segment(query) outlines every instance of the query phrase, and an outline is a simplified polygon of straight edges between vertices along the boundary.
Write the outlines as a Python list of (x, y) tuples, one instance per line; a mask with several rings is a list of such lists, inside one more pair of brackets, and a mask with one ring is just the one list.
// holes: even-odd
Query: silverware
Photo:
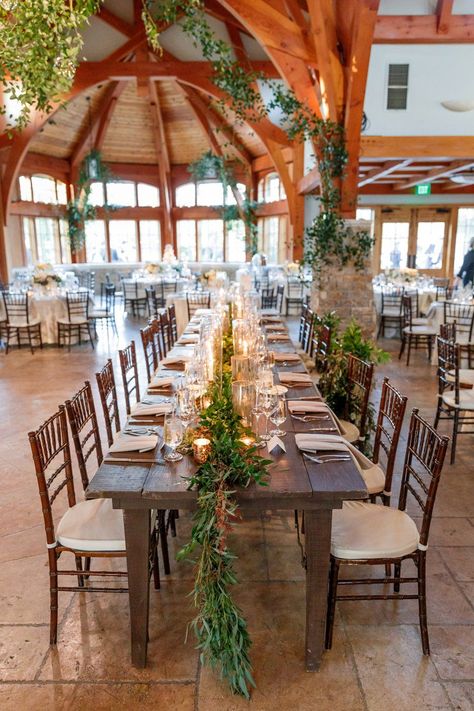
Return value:
[(322, 414), (302, 415), (296, 415), (292, 413), (290, 413), (292, 418), (305, 422), (310, 422), (314, 420), (329, 420), (331, 419), (329, 415)]
[(114, 457), (108, 456), (103, 460), (105, 464), (106, 463), (111, 463), (115, 464), (124, 463), (146, 463), (151, 465), (154, 464), (158, 464), (162, 465), (166, 464), (164, 459), (155, 460), (157, 459), (135, 458), (128, 458)]
[(307, 453), (303, 451), (303, 456), (309, 460), (319, 464), (328, 462), (337, 461), (351, 461), (351, 455), (346, 455), (341, 453), (340, 455), (336, 454), (325, 455), (315, 456), (311, 456)]
[(334, 432), (339, 434), (339, 431), (337, 427), (311, 427), (313, 428), (308, 428), (304, 431), (307, 432)]

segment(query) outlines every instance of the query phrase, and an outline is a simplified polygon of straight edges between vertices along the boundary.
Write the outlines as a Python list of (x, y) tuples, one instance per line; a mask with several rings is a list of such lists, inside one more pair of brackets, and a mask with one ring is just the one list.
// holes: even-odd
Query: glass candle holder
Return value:
[(251, 380), (251, 361), (249, 357), (245, 356), (235, 355), (231, 357), (232, 377), (233, 381), (247, 381)]
[(237, 381), (232, 383), (232, 394), (234, 410), (240, 415), (245, 426), (250, 426), (252, 419), (252, 410), (255, 400), (255, 383), (248, 381)]
[(198, 438), (193, 441), (193, 455), (194, 459), (197, 463), (202, 464), (206, 462), (209, 457), (211, 448), (211, 443), (209, 439), (205, 438)]

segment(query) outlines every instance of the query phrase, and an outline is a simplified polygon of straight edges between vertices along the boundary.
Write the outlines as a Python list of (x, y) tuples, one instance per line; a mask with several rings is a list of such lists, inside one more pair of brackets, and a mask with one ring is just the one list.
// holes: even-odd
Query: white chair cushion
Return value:
[(122, 509), (112, 509), (112, 503), (110, 499), (96, 499), (81, 502), (68, 509), (61, 519), (57, 528), (56, 536), (59, 544), (78, 550), (89, 551), (120, 551), (125, 550), (125, 541)]
[[(460, 384), (465, 385), (474, 386), (474, 369), (459, 369), (459, 380)], [(447, 379), (449, 381), (454, 382), (455, 378), (455, 372), (456, 371), (452, 370), (448, 372)]]
[(41, 322), (39, 318), (34, 319), (30, 319), (28, 323), (25, 319), (12, 319), (8, 322), (7, 322), (10, 327), (17, 328), (25, 328), (29, 326), (35, 326), (40, 324)]
[(394, 318), (397, 317), (401, 318), (401, 310), (396, 308), (387, 308), (382, 311), (381, 316)]
[(352, 423), (348, 421), (339, 419), (339, 423), (341, 427), (342, 431), (341, 433), (343, 437), (351, 443), (357, 442), (360, 436), (360, 432), (358, 428)]
[(70, 320), (67, 318), (59, 318), (58, 317), (57, 322), (65, 325), (85, 325), (88, 323), (88, 319), (84, 317), (74, 317)]
[(105, 309), (101, 309), (103, 310), (98, 310), (94, 311), (90, 314), (90, 318), (105, 318), (109, 316), (109, 315)]
[(418, 335), (430, 335), (434, 336), (437, 335), (437, 331), (435, 328), (428, 326), (413, 325), (412, 328), (406, 327), (402, 330), (407, 334)]
[(415, 317), (413, 318), (412, 319), (412, 324), (418, 326), (425, 326), (429, 327), (430, 326), (429, 319), (421, 317)]
[(452, 408), (456, 408), (468, 410), (474, 410), (474, 391), (471, 389), (462, 389), (459, 393), (459, 404), (455, 404), (455, 391), (446, 392), (442, 395), (442, 399), (445, 404)]
[(383, 492), (385, 488), (385, 474), (379, 465), (374, 464), (373, 468), (365, 469), (360, 468), (360, 473), (366, 485), (369, 494), (375, 494)]
[(331, 541), (331, 554), (337, 558), (358, 560), (384, 558), (396, 558), (412, 553), (417, 549), (419, 541), (419, 533), (415, 523), (405, 512), (389, 507), (363, 502), (348, 501), (343, 503), (343, 509), (333, 511), (333, 517)]

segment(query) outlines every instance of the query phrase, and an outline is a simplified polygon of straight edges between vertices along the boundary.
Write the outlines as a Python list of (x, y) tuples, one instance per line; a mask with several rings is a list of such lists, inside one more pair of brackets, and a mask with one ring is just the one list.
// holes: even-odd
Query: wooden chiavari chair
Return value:
[(155, 349), (157, 356), (158, 362), (162, 360), (165, 357), (164, 346), (161, 335), (161, 316), (159, 313), (156, 318), (150, 321), (150, 325), (152, 329)]
[(329, 326), (321, 324), (320, 326), (316, 325), (313, 330), (314, 335), (312, 341), (312, 354), (315, 360), (315, 368), (320, 373), (324, 372), (327, 368), (327, 357), (329, 353), (331, 344), (331, 329)]
[(104, 323), (107, 328), (110, 326), (116, 335), (118, 335), (115, 316), (116, 286), (110, 283), (106, 283), (104, 288), (105, 300), (105, 308), (94, 309), (90, 315), (90, 317), (93, 322), (96, 335), (97, 337), (97, 322)]
[(209, 291), (196, 291), (194, 292), (187, 292), (186, 296), (188, 315), (188, 320), (191, 320), (192, 317), (197, 310), (203, 308), (210, 308), (210, 300), (211, 296)]
[[(49, 567), (50, 595), (50, 645), (57, 643), (58, 609), (58, 592), (127, 592), (128, 588), (86, 586), (84, 581), (92, 576), (116, 578), (127, 577), (127, 572), (113, 571), (90, 571), (90, 558), (126, 557), (122, 510), (113, 510), (110, 499), (99, 499), (76, 502), (65, 409), (62, 407), (37, 430), (29, 433), (29, 440), (34, 462), (45, 528)], [(67, 494), (68, 507), (56, 527), (53, 516), (53, 505), (63, 490)], [(63, 553), (71, 553), (75, 558), (76, 570), (58, 569), (58, 560)], [(59, 585), (58, 577), (65, 576), (78, 576), (78, 586)], [(87, 575), (82, 573), (82, 557), (86, 562)]]
[(131, 310), (133, 316), (138, 316), (141, 312), (145, 310), (147, 305), (146, 296), (142, 295), (144, 291), (139, 292), (139, 286), (137, 281), (130, 281), (122, 277), (122, 285), (125, 311)]
[(68, 351), (70, 351), (72, 338), (76, 335), (80, 346), (83, 330), (87, 332), (91, 345), (92, 349), (94, 349), (93, 329), (94, 325), (93, 321), (89, 316), (90, 293), (87, 291), (80, 292), (66, 292), (67, 318), (57, 318), (57, 326), (58, 346), (64, 345), (67, 340)]
[(140, 393), (138, 372), (135, 343), (133, 339), (128, 347), (118, 351), (121, 371), (123, 383), (127, 415), (131, 414), (131, 396), (134, 391), (136, 402), (140, 402)]
[(88, 464), (90, 458), (95, 452), (96, 458), (96, 469), (101, 465), (103, 458), (102, 446), (100, 436), (92, 390), (90, 382), (86, 381), (84, 386), (71, 400), (67, 400), (65, 404), (71, 430), (83, 488), (86, 489), (89, 483)]
[[(330, 649), (332, 645), (334, 618), (336, 601), (414, 599), (418, 600), (420, 626), (423, 654), (430, 654), (426, 609), (426, 556), (431, 520), (448, 441), (447, 437), (440, 436), (414, 409), (411, 418), (399, 500), (398, 509), (370, 503), (352, 501), (344, 502), (342, 509), (333, 512), (331, 544), (331, 557), (326, 634), (326, 648)], [(387, 575), (383, 578), (339, 579), (339, 569), (341, 564), (354, 566), (375, 565), (395, 566), (393, 578)], [(338, 586), (383, 584), (394, 583), (394, 593), (338, 595)], [(421, 529), (419, 533), (416, 523), (405, 511), (409, 496), (422, 511)], [(417, 568), (417, 576), (401, 577), (402, 562), (411, 559)], [(400, 584), (417, 584), (417, 594), (399, 594)]]
[(401, 430), (406, 409), (407, 397), (402, 396), (400, 392), (389, 383), (389, 379), (385, 377), (383, 383), (375, 433), (372, 461), (379, 465), (382, 453), (385, 460), (385, 471), (383, 479), (367, 481), (362, 470), (362, 475), (366, 483), (371, 500), (375, 502), (376, 495), (380, 495), (384, 505), (389, 506), (392, 493), (391, 489), (395, 462)]
[(454, 320), (453, 322), (440, 324), (440, 330), (439, 334), (441, 338), (445, 340), (449, 340), (455, 342), (456, 340), (456, 321)]
[(459, 434), (474, 434), (474, 429), (469, 431), (468, 426), (474, 426), (474, 370), (460, 368), (460, 346), (452, 341), (445, 340), (437, 337), (438, 357), (438, 397), (437, 408), (434, 424), (435, 429), (441, 420), (448, 420), (453, 422), (450, 463), (454, 463), (456, 454), (457, 438)]
[(428, 325), (416, 325), (413, 321), (413, 311), (412, 302), (410, 296), (403, 296), (402, 300), (403, 306), (403, 322), (401, 346), (399, 354), (399, 361), (405, 350), (406, 345), (408, 344), (406, 365), (409, 366), (410, 357), (412, 346), (416, 349), (420, 346), (427, 346), (428, 356), (428, 360), (431, 361), (431, 357), (434, 338), (436, 337), (437, 333), (436, 329)]
[(339, 419), (343, 436), (350, 442), (355, 444), (364, 439), (366, 434), (366, 423), (370, 393), (373, 379), (374, 364), (362, 360), (349, 353), (348, 360), (347, 385), (347, 413), (356, 413), (357, 417), (357, 425), (349, 420)]
[(308, 354), (311, 354), (314, 328), (314, 313), (312, 309), (308, 308), (306, 310), (306, 318), (303, 327), (302, 339), (301, 341), (303, 350)]
[(303, 336), (306, 323), (307, 319), (307, 312), (309, 307), (307, 304), (303, 304), (301, 310), (299, 325), (298, 339), (299, 343), (303, 346)]
[(285, 311), (285, 315), (288, 316), (289, 314), (289, 309), (295, 306), (299, 307), (303, 305), (304, 288), (304, 284), (301, 279), (297, 278), (288, 278), (287, 283), (287, 294), (285, 298), (286, 306)]
[(151, 324), (140, 330), (141, 339), (143, 347), (144, 356), (148, 383), (149, 383), (158, 366), (158, 355), (157, 353), (154, 335), (154, 328)]
[(4, 331), (6, 335), (6, 355), (11, 347), (11, 341), (15, 338), (19, 349), (22, 344), (22, 338), (26, 338), (32, 354), (34, 354), (34, 344), (36, 343), (42, 350), (43, 346), (41, 332), (41, 323), (39, 319), (31, 317), (29, 307), (30, 303), (28, 294), (17, 293), (3, 290), (2, 294), (5, 308), (6, 320), (2, 322), (2, 335)]
[(456, 335), (458, 342), (467, 344), (471, 342), (472, 340), (474, 321), (474, 305), (456, 302), (444, 301), (444, 324), (456, 323)]
[(145, 287), (146, 301), (148, 315), (150, 319), (157, 317), (158, 311), (160, 307), (159, 299), (156, 292), (155, 286), (151, 286)]
[(161, 338), (163, 346), (163, 351), (166, 357), (172, 346), (172, 340), (171, 325), (168, 314), (167, 310), (163, 310), (160, 315), (160, 322)]
[(390, 287), (383, 287), (381, 294), (381, 307), (380, 320), (377, 338), (381, 335), (385, 338), (385, 327), (388, 326), (392, 328), (396, 328), (402, 331), (402, 298), (404, 294), (404, 288)]
[(110, 448), (114, 438), (114, 429), (117, 433), (121, 427), (115, 378), (113, 369), (112, 360), (108, 359), (107, 363), (100, 371), (96, 373), (96, 379), (102, 406), (106, 428), (108, 444)]
[(178, 338), (176, 310), (175, 303), (167, 307), (168, 316), (170, 327), (171, 347), (175, 344)]

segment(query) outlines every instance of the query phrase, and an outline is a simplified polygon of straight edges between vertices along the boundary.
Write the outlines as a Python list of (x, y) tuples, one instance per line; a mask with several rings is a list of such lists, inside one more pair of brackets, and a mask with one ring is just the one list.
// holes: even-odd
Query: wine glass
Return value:
[(177, 393), (178, 411), (179, 417), (186, 429), (187, 427), (193, 419), (195, 414), (195, 402), (191, 394), (191, 390), (187, 388), (180, 388)]
[(269, 418), (273, 410), (275, 409), (277, 396), (273, 391), (273, 387), (272, 389), (267, 387), (262, 389), (261, 398), (261, 404), (263, 412), (266, 417), (266, 425), (265, 434), (260, 437), (265, 441), (267, 441), (270, 439), (270, 435), (268, 431), (268, 426)]
[(175, 462), (179, 461), (183, 458), (181, 454), (175, 451), (176, 449), (182, 442), (184, 434), (184, 427), (182, 421), (173, 413), (165, 415), (164, 430), (164, 442), (171, 451), (166, 453), (164, 456), (165, 461), (170, 462)]
[(257, 435), (257, 439), (255, 445), (257, 448), (261, 448), (265, 446), (265, 441), (263, 437), (259, 432), (259, 424), (260, 418), (264, 413), (261, 400), (261, 395), (258, 387), (256, 387), (255, 396), (255, 401), (254, 405), (251, 410), (252, 415), (254, 416), (255, 422), (255, 434)]
[(286, 403), (284, 397), (277, 396), (277, 400), (276, 405), (270, 416), (270, 420), (276, 425), (276, 429), (273, 430), (269, 433), (274, 436), (282, 437), (286, 435), (286, 431), (279, 428), (285, 422), (287, 417), (286, 410)]

